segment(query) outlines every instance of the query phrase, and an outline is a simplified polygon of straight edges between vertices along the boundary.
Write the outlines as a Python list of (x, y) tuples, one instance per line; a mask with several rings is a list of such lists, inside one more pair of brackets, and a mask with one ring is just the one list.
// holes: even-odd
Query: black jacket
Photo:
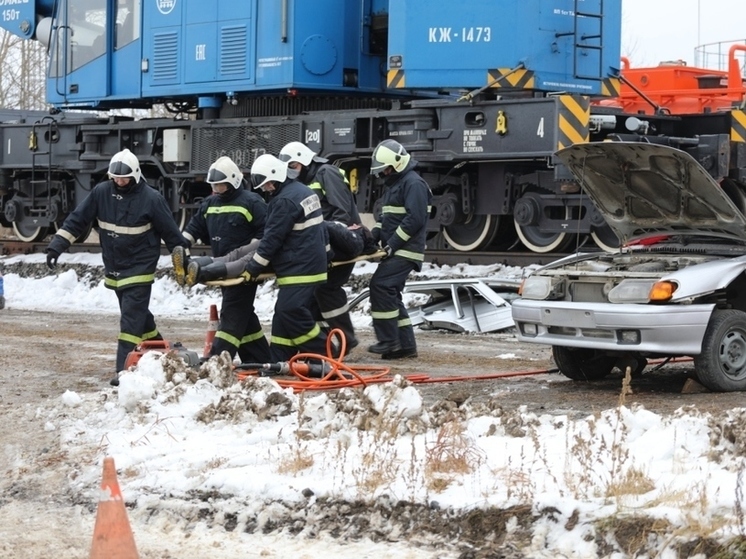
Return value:
[(262, 237), (265, 225), (267, 205), (258, 194), (244, 189), (236, 189), (232, 189), (223, 195), (214, 194), (204, 199), (199, 208), (186, 227), (184, 235), (191, 243), (200, 240), (205, 244), (209, 244), (215, 257), (223, 256), (229, 252), (250, 243), (252, 239), (258, 239)]
[(330, 221), (336, 221), (349, 225), (362, 224), (352, 191), (343, 170), (328, 163), (322, 164), (314, 162), (309, 165), (304, 181), (318, 196), (320, 200), (322, 213), (325, 220)]
[(414, 169), (418, 163), (413, 158), (402, 172), (388, 177), (387, 187), (383, 195), (381, 214), (373, 230), (373, 236), (379, 238), (383, 246), (389, 246), (395, 255), (420, 263), (424, 260), (424, 254), (426, 239), (426, 230), (432, 199), (432, 194), (427, 183)]
[(187, 242), (181, 233), (163, 196), (141, 179), (139, 183), (125, 188), (119, 188), (109, 179), (95, 186), (88, 196), (65, 220), (62, 227), (50, 242), (49, 249), (62, 253), (96, 220), (105, 271), (105, 286), (112, 289), (122, 289), (135, 285), (153, 283), (161, 248), (160, 243), (164, 241), (170, 252), (177, 246), (187, 246)]
[(278, 186), (278, 191), (269, 202), (264, 235), (256, 252), (245, 268), (253, 276), (259, 275), (263, 268), (271, 264), (277, 276), (278, 287), (316, 284), (325, 282), (327, 278), (327, 237), (318, 197), (310, 188), (295, 180), (289, 180)]

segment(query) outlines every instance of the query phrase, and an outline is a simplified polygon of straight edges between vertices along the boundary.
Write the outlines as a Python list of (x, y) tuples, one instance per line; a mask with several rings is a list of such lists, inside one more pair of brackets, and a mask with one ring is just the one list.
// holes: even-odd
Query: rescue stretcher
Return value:
[[(341, 261), (331, 261), (331, 267), (332, 267), (367, 261), (378, 261), (386, 255), (386, 251), (379, 250), (373, 253), (361, 255), (353, 259)], [(222, 287), (238, 285), (248, 281), (248, 276), (243, 275), (236, 278), (217, 280), (202, 282), (208, 286), (218, 286)], [(276, 277), (274, 272), (268, 272), (259, 275), (255, 280), (255, 281), (259, 282)]]

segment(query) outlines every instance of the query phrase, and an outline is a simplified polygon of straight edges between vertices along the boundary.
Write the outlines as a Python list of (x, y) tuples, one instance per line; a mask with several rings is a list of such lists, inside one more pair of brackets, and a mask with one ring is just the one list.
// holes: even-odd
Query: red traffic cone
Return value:
[(127, 515), (124, 502), (118, 482), (113, 458), (105, 457), (103, 467), (103, 474), (92, 544), (89, 559), (139, 559), (133, 535)]
[(205, 341), (205, 344), (203, 352), (203, 358), (207, 358), (209, 357), (213, 341), (216, 333), (218, 329), (219, 321), (217, 307), (215, 304), (211, 304), (209, 310), (209, 318)]

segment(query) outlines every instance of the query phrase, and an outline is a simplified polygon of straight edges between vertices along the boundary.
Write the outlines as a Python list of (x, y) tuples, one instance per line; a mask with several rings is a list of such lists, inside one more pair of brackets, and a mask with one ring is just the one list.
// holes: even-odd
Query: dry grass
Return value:
[(277, 472), (284, 475), (296, 475), (302, 471), (306, 470), (312, 467), (315, 462), (314, 458), (310, 452), (303, 448), (296, 447), (293, 452), (289, 457), (285, 457), (277, 466)]
[(510, 501), (516, 501), (529, 504), (533, 503), (536, 492), (536, 487), (534, 479), (530, 472), (530, 468), (527, 462), (527, 458), (522, 447), (521, 452), (517, 458), (514, 466), (514, 460), (511, 455), (508, 459), (508, 465), (505, 469), (494, 471), (496, 479), (501, 480), (505, 486), (507, 499)]
[(456, 476), (470, 473), (480, 467), (485, 457), (466, 433), (463, 423), (455, 418), (451, 421), (443, 424), (440, 428), (433, 444), (428, 447), (426, 451), (425, 469), (426, 485), (431, 491), (443, 491), (455, 480)]
[(207, 472), (211, 470), (217, 469), (228, 463), (228, 458), (224, 457), (214, 457), (205, 464), (202, 469), (203, 472)]
[(361, 498), (370, 498), (380, 489), (391, 485), (399, 476), (401, 464), (397, 459), (397, 443), (399, 436), (399, 424), (403, 419), (400, 414), (387, 413), (391, 407), (391, 400), (385, 403), (380, 414), (370, 423), (367, 431), (358, 431), (358, 446), (361, 450), (360, 460), (351, 472)]
[(163, 418), (157, 417), (143, 434), (130, 442), (130, 446), (134, 447), (137, 446), (146, 446), (151, 444), (149, 437), (150, 434), (155, 433), (162, 432), (175, 441), (178, 440), (170, 433), (168, 421), (172, 418), (170, 417)]
[[(684, 490), (659, 490), (655, 499), (647, 500), (643, 506), (647, 510), (657, 507), (674, 507), (683, 513), (676, 527), (668, 521), (648, 516), (628, 516), (624, 498), (643, 495), (659, 489), (644, 468), (632, 463), (628, 444), (629, 430), (625, 421), (627, 396), (631, 393), (631, 369), (627, 368), (620, 389), (617, 408), (608, 414), (598, 414), (584, 422), (563, 424), (567, 450), (565, 466), (560, 474), (539, 431), (540, 423), (522, 422), (526, 441), (519, 452), (507, 457), (507, 465), (489, 471), (494, 480), (491, 490), (485, 490), (484, 498), (492, 496), (499, 488), (511, 502), (533, 504), (542, 479), (559, 487), (560, 493), (579, 500), (606, 499), (616, 503), (618, 514), (596, 523), (597, 538), (610, 534), (618, 547), (633, 556), (638, 553), (647, 553), (652, 559), (656, 549), (669, 549), (680, 541), (696, 541), (691, 545), (710, 546), (716, 534), (728, 528), (729, 519), (712, 515), (706, 480)], [(433, 440), (423, 444), (423, 437), (413, 435), (409, 438), (410, 457), (403, 456), (402, 423), (407, 420), (395, 411), (393, 391), (379, 413), (371, 408), (351, 439), (335, 439), (324, 453), (325, 467), (333, 468), (341, 483), (352, 486), (361, 500), (368, 501), (386, 493), (399, 499), (403, 480), (413, 499), (424, 491), (437, 494), (479, 472), (487, 458), (469, 434), (463, 415), (454, 414), (441, 423)], [(313, 467), (317, 460), (310, 450), (309, 432), (297, 427), (287, 453), (278, 463), (277, 471), (282, 474), (296, 474)], [(742, 505), (742, 479), (745, 465), (739, 474), (736, 511), (740, 532), (746, 531)], [(305, 402), (301, 394), (297, 412), (298, 426), (303, 425)], [(575, 515), (565, 524), (568, 530), (575, 529), (578, 519)], [(217, 459), (207, 467), (219, 467), (223, 464)], [(535, 475), (539, 466), (542, 476)], [(147, 433), (140, 438), (147, 441)]]
[(611, 480), (606, 489), (606, 496), (617, 499), (617, 500), (627, 495), (641, 495), (654, 490), (656, 486), (652, 479), (643, 471), (636, 467), (631, 467), (624, 472), (619, 476)]
[[(289, 455), (282, 458), (278, 463), (277, 468), (277, 472), (284, 475), (296, 475), (301, 472), (310, 468), (314, 465), (315, 461), (313, 454), (308, 449), (308, 445), (304, 440), (306, 432), (298, 428), (293, 432), (294, 440), (293, 445), (291, 446)], [(303, 425), (303, 418), (305, 414), (305, 393), (301, 393), (298, 399), (298, 408), (296, 413), (298, 426)]]

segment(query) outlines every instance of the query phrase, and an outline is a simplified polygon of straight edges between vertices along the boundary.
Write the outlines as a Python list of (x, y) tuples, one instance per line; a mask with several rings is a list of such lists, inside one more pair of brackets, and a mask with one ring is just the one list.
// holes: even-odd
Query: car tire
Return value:
[(701, 354), (694, 357), (696, 375), (700, 383), (711, 390), (721, 392), (746, 391), (746, 312), (738, 310), (714, 310), (704, 335)]
[(583, 380), (587, 381), (598, 380), (603, 378), (610, 374), (614, 367), (617, 359), (613, 356), (605, 355), (593, 349), (558, 346), (552, 346), (552, 351), (553, 357), (561, 373), (568, 378), (575, 380)]

